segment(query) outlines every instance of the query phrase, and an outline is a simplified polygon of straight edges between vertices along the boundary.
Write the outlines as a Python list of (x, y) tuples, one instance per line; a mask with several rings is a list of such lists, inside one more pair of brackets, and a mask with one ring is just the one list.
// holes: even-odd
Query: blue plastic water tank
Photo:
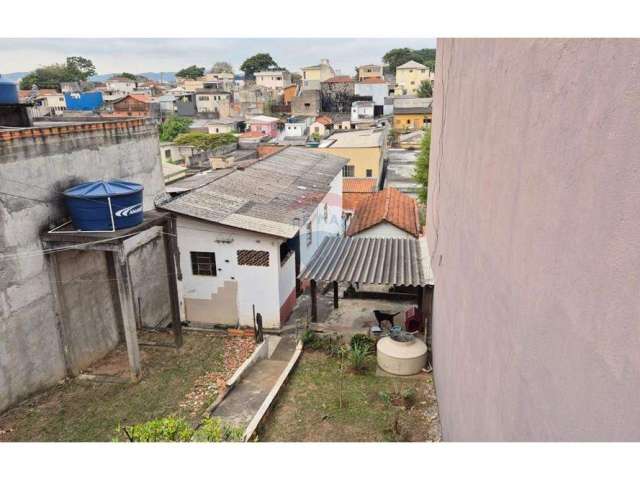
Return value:
[(116, 230), (132, 227), (139, 224), (143, 221), (143, 186), (136, 183), (120, 180), (112, 180), (108, 181), (98, 181), (79, 184), (64, 191), (65, 201), (73, 223), (77, 229), (85, 231), (105, 231), (112, 230), (112, 218)]
[(0, 104), (18, 104), (19, 100), (17, 84), (8, 80), (2, 79), (0, 76)]

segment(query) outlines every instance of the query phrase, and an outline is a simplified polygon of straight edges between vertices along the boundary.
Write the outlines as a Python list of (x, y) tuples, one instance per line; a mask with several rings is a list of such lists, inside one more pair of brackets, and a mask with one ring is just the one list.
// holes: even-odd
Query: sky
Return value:
[(216, 61), (229, 61), (237, 71), (245, 59), (259, 52), (270, 53), (278, 64), (294, 72), (304, 66), (317, 64), (321, 58), (327, 58), (333, 67), (345, 75), (353, 73), (355, 65), (381, 62), (381, 57), (390, 49), (403, 47), (416, 48), (435, 48), (435, 38), (418, 39), (414, 38), (352, 38), (348, 39), (332, 38), (263, 38), (251, 39), (223, 38), (219, 39), (205, 38), (56, 38), (0, 38), (0, 73), (30, 71), (42, 65), (64, 62), (66, 56), (81, 56), (91, 59), (96, 67), (97, 73), (102, 74), (126, 71), (131, 73), (154, 72), (174, 72), (192, 64), (209, 67)]

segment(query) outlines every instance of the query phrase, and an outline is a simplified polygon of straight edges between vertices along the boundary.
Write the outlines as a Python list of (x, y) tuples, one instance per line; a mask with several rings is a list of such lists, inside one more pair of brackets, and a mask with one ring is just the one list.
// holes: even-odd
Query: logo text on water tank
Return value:
[(132, 205), (121, 209), (115, 212), (116, 217), (126, 217), (135, 214), (140, 213), (142, 210), (142, 203), (134, 205)]

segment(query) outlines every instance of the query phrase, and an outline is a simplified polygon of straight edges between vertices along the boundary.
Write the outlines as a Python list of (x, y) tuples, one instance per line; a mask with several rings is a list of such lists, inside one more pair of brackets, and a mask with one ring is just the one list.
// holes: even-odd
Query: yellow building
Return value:
[(322, 59), (319, 64), (302, 68), (302, 88), (307, 89), (320, 90), (320, 83), (335, 76), (335, 72), (327, 59)]
[(427, 81), (431, 79), (430, 70), (424, 65), (412, 60), (396, 68), (396, 76), (395, 95), (416, 95), (419, 87), (423, 81)]
[(409, 96), (399, 97), (394, 98), (393, 128), (400, 131), (412, 131), (424, 128), (425, 124), (431, 121), (431, 116), (432, 98), (421, 98)]
[(370, 64), (368, 65), (364, 65), (357, 67), (358, 77), (358, 81), (360, 82), (369, 78), (383, 78), (383, 67), (380, 65), (376, 65)]
[(386, 148), (386, 137), (384, 129), (373, 129), (369, 130), (352, 130), (335, 132), (320, 144), (319, 148), (324, 148), (331, 154), (343, 157), (349, 160), (348, 164), (343, 168), (343, 177), (349, 177), (374, 178), (379, 179), (382, 171), (384, 155)]

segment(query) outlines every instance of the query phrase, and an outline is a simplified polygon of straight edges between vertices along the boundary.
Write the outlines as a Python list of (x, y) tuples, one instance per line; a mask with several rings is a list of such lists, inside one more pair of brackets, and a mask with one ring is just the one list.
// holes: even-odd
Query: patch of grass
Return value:
[[(199, 417), (206, 406), (215, 399), (215, 394), (204, 403), (199, 413), (181, 404), (197, 382), (205, 373), (224, 370), (223, 351), (224, 339), (219, 336), (185, 331), (183, 347), (179, 351), (169, 348), (143, 348), (143, 378), (138, 384), (113, 384), (83, 382), (71, 379), (19, 405), (0, 416), (0, 429), (10, 432), (0, 437), (1, 441), (110, 441), (118, 425), (131, 425), (169, 416), (181, 417), (190, 421)], [(156, 334), (155, 340), (169, 341), (167, 337), (159, 339)]]
[[(426, 441), (439, 439), (439, 426), (431, 376), (426, 374), (418, 378), (403, 378), (375, 375), (375, 357), (367, 356), (367, 371), (361, 374), (346, 370), (342, 384), (342, 409), (339, 405), (340, 390), (339, 359), (318, 351), (305, 351), (259, 435), (260, 441), (327, 441), (331, 442), (352, 441)], [(417, 407), (410, 410), (392, 404), (392, 393), (397, 385), (401, 385), (403, 389), (415, 389)], [(436, 412), (434, 419), (425, 414), (427, 410)]]

